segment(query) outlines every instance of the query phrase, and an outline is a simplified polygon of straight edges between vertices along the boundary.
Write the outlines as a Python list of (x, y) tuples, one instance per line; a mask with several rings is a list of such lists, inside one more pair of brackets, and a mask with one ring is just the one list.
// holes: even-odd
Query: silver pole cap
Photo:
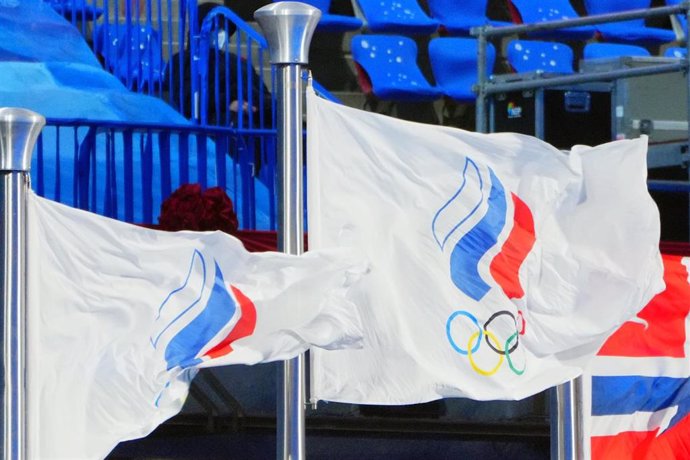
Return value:
[(5, 107), (0, 109), (0, 171), (29, 171), (31, 164), (31, 155), (36, 141), (41, 130), (46, 122), (45, 118), (41, 115), (26, 109)]
[(316, 26), (321, 16), (321, 11), (313, 6), (298, 2), (284, 1), (267, 5), (255, 11), (254, 17), (263, 31), (269, 45), (270, 59), (271, 64), (307, 64), (310, 44)]

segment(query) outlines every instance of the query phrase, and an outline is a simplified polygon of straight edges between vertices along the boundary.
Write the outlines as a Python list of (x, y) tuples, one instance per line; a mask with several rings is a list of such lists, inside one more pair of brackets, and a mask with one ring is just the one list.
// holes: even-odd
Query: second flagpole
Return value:
[[(278, 202), (279, 214), (278, 239), (279, 250), (289, 254), (300, 254), (304, 251), (303, 172), (303, 141), (302, 122), (303, 114), (301, 70), (307, 65), (311, 38), (321, 15), (320, 10), (307, 4), (296, 2), (280, 2), (268, 5), (257, 10), (254, 16), (261, 28), (268, 43), (271, 65), (277, 70), (277, 117), (279, 198)], [(305, 459), (305, 377), (304, 354), (284, 363), (282, 385), (278, 390), (277, 419), (277, 458), (300, 460)]]

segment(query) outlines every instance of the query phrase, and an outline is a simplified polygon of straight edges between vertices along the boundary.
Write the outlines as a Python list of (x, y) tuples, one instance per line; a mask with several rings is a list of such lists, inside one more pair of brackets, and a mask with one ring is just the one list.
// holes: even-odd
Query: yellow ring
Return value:
[[(479, 336), (479, 332), (475, 332), (470, 337), (468, 343), (468, 357), (471, 365), (474, 370), (478, 373), (485, 376), (490, 376), (496, 373), (500, 367), (502, 363), (504, 358), (504, 354), (499, 354), (499, 360), (496, 366), (492, 369), (488, 371), (482, 369), (477, 366), (472, 357), (472, 342)], [(487, 337), (493, 341), (496, 348), (500, 350), (500, 344), (497, 339), (495, 335), (487, 330), (483, 331), (487, 336)]]

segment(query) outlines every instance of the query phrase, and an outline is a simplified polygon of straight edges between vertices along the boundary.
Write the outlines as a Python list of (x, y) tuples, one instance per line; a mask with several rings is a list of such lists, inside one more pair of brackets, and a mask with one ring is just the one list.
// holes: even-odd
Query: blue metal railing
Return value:
[(268, 129), (274, 125), (274, 102), (272, 96), (275, 83), (275, 74), (268, 61), (267, 44), (263, 37), (230, 9), (219, 6), (212, 9), (204, 18), (200, 18), (196, 0), (189, 0), (45, 0), (77, 27), (103, 63), (105, 68), (119, 78), (128, 89), (162, 98), (189, 119), (204, 125), (230, 126), (242, 129)]
[(245, 130), (187, 125), (130, 124), (115, 122), (96, 122), (81, 120), (50, 120), (38, 140), (32, 168), (33, 189), (40, 195), (76, 207), (128, 222), (155, 224), (163, 200), (184, 183), (198, 183), (204, 188), (219, 186), (226, 190), (235, 205), (241, 229), (275, 229), (275, 164), (269, 161), (261, 165), (261, 174), (257, 173), (257, 159), (251, 143), (259, 137), (266, 143), (275, 142), (275, 133), (269, 130), (254, 130), (250, 133)]
[[(93, 122), (82, 120), (50, 120), (39, 143), (38, 162), (33, 169), (35, 188), (40, 194), (64, 203), (130, 222), (154, 224), (161, 202), (180, 184), (199, 181), (202, 187), (220, 185), (226, 189), (236, 205), (241, 229), (275, 229), (276, 100), (273, 96), (277, 81), (276, 72), (270, 65), (266, 40), (228, 7), (217, 6), (208, 11), (201, 23), (196, 0), (45, 0), (74, 24), (101, 58), (105, 67), (118, 77), (130, 90), (162, 98), (197, 125), (185, 126)], [(318, 92), (331, 100), (337, 100), (315, 81)]]

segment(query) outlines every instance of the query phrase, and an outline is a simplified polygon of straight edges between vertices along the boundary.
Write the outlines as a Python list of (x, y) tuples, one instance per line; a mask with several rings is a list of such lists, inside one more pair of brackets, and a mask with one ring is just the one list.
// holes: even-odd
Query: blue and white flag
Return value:
[(291, 358), (313, 346), (331, 348), (357, 346), (362, 333), (356, 310), (344, 297), (351, 284), (358, 279), (361, 268), (342, 252), (311, 252), (300, 257), (274, 253), (248, 253), (239, 240), (220, 232), (165, 232), (146, 229), (61, 205), (31, 194), (29, 198), (28, 276), (30, 416), (31, 458), (58, 459), (104, 458), (120, 441), (142, 437), (182, 409), (191, 381), (199, 368), (232, 364), (252, 364)]
[(352, 299), (361, 311), (365, 331), (363, 349), (312, 352), (312, 394), (315, 399), (370, 404), (411, 404), (447, 397), (467, 397), (475, 399), (521, 399), (578, 376), (612, 330), (639, 311), (664, 286), (659, 248), (659, 213), (646, 188), (646, 139), (627, 140), (594, 147), (576, 146), (568, 155), (533, 137), (507, 133), (489, 135), (403, 121), (330, 103), (308, 94), (309, 248), (344, 247), (369, 259), (371, 271), (352, 291)]

